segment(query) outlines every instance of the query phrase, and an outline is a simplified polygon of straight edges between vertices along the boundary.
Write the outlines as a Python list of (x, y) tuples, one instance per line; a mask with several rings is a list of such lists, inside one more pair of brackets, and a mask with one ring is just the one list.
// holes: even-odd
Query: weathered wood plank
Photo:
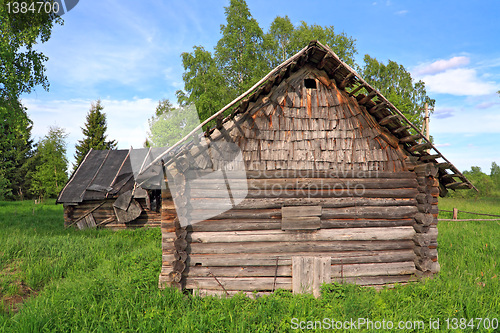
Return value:
[(390, 227), (407, 226), (411, 226), (414, 224), (414, 220), (410, 218), (404, 219), (346, 219), (321, 219), (321, 229), (338, 228), (353, 228), (376, 227)]
[[(324, 219), (375, 219), (379, 218), (386, 219), (390, 219), (411, 218), (419, 211), (417, 206), (388, 206), (380, 207), (363, 206), (359, 207), (327, 208), (321, 209), (321, 218)], [(280, 209), (232, 209), (216, 215), (220, 210), (201, 210), (199, 209), (190, 211), (190, 216), (194, 219), (202, 220), (208, 217), (212, 220), (233, 219), (243, 218), (244, 219), (277, 219), (282, 217)], [(300, 216), (295, 215), (295, 217), (304, 217)]]
[[(265, 241), (263, 242), (248, 242), (226, 243), (222, 247), (220, 243), (190, 243), (187, 248), (187, 252), (191, 253), (206, 254), (235, 253), (266, 253), (270, 252), (275, 253), (306, 252), (353, 251), (368, 250), (366, 251), (412, 249), (415, 244), (410, 240), (368, 241), (332, 241), (327, 241), (276, 242)], [(168, 244), (163, 244), (163, 251), (173, 251)]]
[[(212, 267), (217, 266), (270, 266), (274, 267), (276, 266), (291, 265), (291, 257), (296, 256), (310, 256), (311, 252), (277, 253), (272, 252), (266, 253), (232, 254), (230, 253), (218, 254), (190, 254), (186, 261), (189, 266), (208, 266)], [(341, 260), (344, 265), (359, 263), (379, 263), (392, 262), (413, 261), (415, 257), (412, 247), (407, 249), (383, 251), (343, 251), (335, 252), (332, 258), (332, 264), (341, 264)], [(163, 253), (162, 258), (163, 262), (167, 262), (172, 261), (173, 255)], [(313, 255), (319, 256), (332, 257), (332, 252), (317, 252)], [(278, 256), (278, 262), (275, 261)]]
[[(414, 206), (418, 203), (415, 199), (403, 198), (373, 198), (345, 197), (341, 198), (263, 198), (246, 198), (234, 208), (241, 209), (277, 209), (286, 206), (304, 206), (308, 205), (315, 206), (321, 206), (325, 208), (360, 207), (361, 206)], [(214, 204), (220, 204), (220, 200), (208, 198), (199, 199), (193, 198), (191, 202), (197, 202), (193, 205), (200, 209), (209, 209), (214, 207)], [(226, 207), (232, 208), (229, 202)]]
[(319, 216), (302, 216), (298, 217), (282, 217), (281, 228), (283, 230), (315, 230), (319, 229), (321, 224)]
[(285, 206), (287, 207), (282, 207), (281, 211), (282, 215), (283, 218), (294, 217), (302, 217), (317, 216), (321, 216), (322, 212), (322, 207), (320, 206)]
[[(306, 189), (296, 189), (264, 190), (232, 191), (233, 197), (252, 198), (323, 198), (338, 197), (336, 198), (349, 197), (378, 198), (405, 198), (414, 199), (419, 192), (416, 188), (377, 189), (361, 189), (352, 190), (348, 189), (329, 190), (321, 189), (308, 190)], [(227, 198), (227, 191), (211, 191), (193, 190), (191, 194), (193, 197), (204, 198)]]
[[(231, 190), (244, 190), (248, 188), (250, 190), (273, 190), (280, 191), (288, 189), (354, 189), (381, 189), (404, 188), (410, 188), (418, 186), (417, 180), (410, 178), (351, 178), (347, 179), (329, 178), (284, 178), (280, 179), (250, 179), (247, 181), (244, 179), (231, 180)], [(194, 180), (189, 183), (192, 190), (223, 190), (227, 191), (227, 184), (218, 179), (199, 180)], [(192, 193), (198, 193), (198, 191), (192, 191)]]
[[(264, 290), (270, 291), (274, 289), (292, 289), (292, 277), (277, 277), (275, 280), (274, 277), (243, 277), (239, 278), (229, 277), (216, 277), (226, 290), (239, 290), (243, 291)], [(203, 289), (222, 290), (222, 289), (218, 282), (212, 277), (185, 277), (185, 289)]]
[(416, 270), (415, 265), (413, 261), (403, 261), (405, 262), (383, 263), (373, 263), (351, 264), (339, 264), (333, 265), (331, 270), (332, 278), (349, 277), (376, 276), (405, 275), (414, 274)]
[[(280, 178), (391, 178), (415, 178), (415, 173), (406, 171), (395, 172), (379, 171), (349, 170), (337, 170), (333, 169), (329, 170), (264, 170), (254, 171), (248, 170), (244, 173), (240, 171), (226, 171), (226, 175), (228, 179), (257, 179)], [(187, 179), (193, 179), (198, 177), (202, 177), (205, 179), (216, 178), (220, 178), (220, 176), (213, 173), (213, 170), (192, 170), (187, 172)]]
[(412, 281), (416, 281), (418, 279), (413, 275), (401, 275), (399, 276), (383, 276), (367, 277), (351, 277), (342, 279), (340, 278), (332, 278), (332, 282), (333, 281), (340, 283), (348, 283), (360, 285), (380, 285), (392, 283), (399, 283)]
[(323, 241), (371, 241), (406, 240), (411, 240), (416, 233), (411, 226), (403, 226), (405, 227), (363, 228), (337, 229), (321, 229), (313, 232), (303, 233), (298, 233), (293, 231), (277, 230), (216, 232), (190, 232), (187, 236), (187, 241), (194, 243), (239, 243), (243, 242), (247, 243), (252, 242), (300, 242)]

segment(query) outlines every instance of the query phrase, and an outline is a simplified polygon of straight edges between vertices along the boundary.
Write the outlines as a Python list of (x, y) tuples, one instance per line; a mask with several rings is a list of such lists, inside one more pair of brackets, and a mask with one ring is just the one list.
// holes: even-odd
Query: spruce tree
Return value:
[(78, 141), (76, 146), (75, 163), (75, 169), (76, 169), (88, 152), (92, 149), (99, 150), (116, 149), (117, 144), (116, 140), (106, 141), (107, 137), (106, 132), (107, 128), (106, 115), (103, 111), (104, 107), (101, 105), (101, 101), (97, 99), (96, 103), (92, 102), (91, 107), (86, 117), (86, 122), (85, 126), (82, 130), (84, 135), (84, 139)]

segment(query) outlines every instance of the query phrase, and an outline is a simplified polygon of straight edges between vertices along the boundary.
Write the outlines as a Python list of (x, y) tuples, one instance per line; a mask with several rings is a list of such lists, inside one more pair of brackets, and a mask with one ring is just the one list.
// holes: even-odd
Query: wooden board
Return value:
[(313, 293), (314, 297), (319, 297), (320, 293), (320, 288), (323, 283), (331, 283), (331, 258), (327, 257), (307, 257), (301, 256), (299, 257), (292, 257), (292, 289), (294, 293)]

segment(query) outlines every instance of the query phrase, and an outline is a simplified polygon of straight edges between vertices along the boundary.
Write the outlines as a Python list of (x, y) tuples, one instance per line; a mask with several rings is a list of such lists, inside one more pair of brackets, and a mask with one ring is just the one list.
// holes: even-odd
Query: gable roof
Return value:
[[(231, 121), (239, 114), (244, 113), (251, 109), (251, 105), (261, 96), (269, 94), (273, 88), (277, 86), (294, 72), (308, 64), (326, 72), (331, 81), (338, 89), (345, 92), (356, 99), (358, 104), (364, 107), (369, 115), (382, 127), (386, 129), (410, 158), (419, 163), (431, 163), (438, 167), (438, 177), (443, 191), (450, 189), (475, 188), (465, 176), (428, 140), (421, 134), (419, 129), (408, 120), (400, 111), (377, 90), (370, 85), (349, 66), (342, 61), (330, 48), (316, 41), (312, 41), (306, 47), (274, 69), (247, 91), (234, 100), (194, 129), (192, 132), (156, 158), (151, 164), (159, 161), (165, 156), (179, 152), (178, 146), (183, 145), (188, 148), (193, 144), (188, 141), (193, 139), (201, 128), (210, 121), (216, 119), (217, 126), (207, 131), (207, 136), (217, 129), (221, 129), (227, 121)], [(417, 134), (412, 134), (409, 130), (413, 130)], [(360, 92), (367, 91), (366, 95)]]

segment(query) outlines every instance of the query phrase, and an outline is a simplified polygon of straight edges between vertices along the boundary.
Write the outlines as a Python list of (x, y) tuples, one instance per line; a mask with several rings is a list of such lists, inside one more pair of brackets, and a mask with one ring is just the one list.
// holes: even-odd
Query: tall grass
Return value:
[[(439, 257), (442, 272), (434, 279), (380, 291), (349, 285), (325, 285), (321, 299), (315, 299), (309, 295), (295, 295), (281, 290), (269, 296), (252, 299), (239, 295), (231, 298), (199, 297), (168, 290), (158, 290), (157, 281), (161, 266), (161, 234), (159, 229), (142, 229), (130, 231), (89, 230), (81, 231), (63, 228), (62, 207), (52, 204), (34, 205), (30, 202), (1, 203), (0, 208), (0, 298), (4, 302), (0, 307), (0, 332), (145, 332), (154, 331), (177, 332), (279, 332), (292, 331), (291, 319), (318, 321), (328, 318), (343, 320), (362, 318), (391, 321), (424, 321), (429, 333), (428, 322), (430, 318), (440, 318), (441, 328), (446, 328), (444, 320), (448, 318), (500, 318), (500, 224), (496, 222), (444, 222), (439, 224)], [(17, 297), (27, 297), (12, 310), (11, 299)], [(473, 331), (468, 328), (459, 331)], [(400, 331), (417, 331), (409, 329)]]

